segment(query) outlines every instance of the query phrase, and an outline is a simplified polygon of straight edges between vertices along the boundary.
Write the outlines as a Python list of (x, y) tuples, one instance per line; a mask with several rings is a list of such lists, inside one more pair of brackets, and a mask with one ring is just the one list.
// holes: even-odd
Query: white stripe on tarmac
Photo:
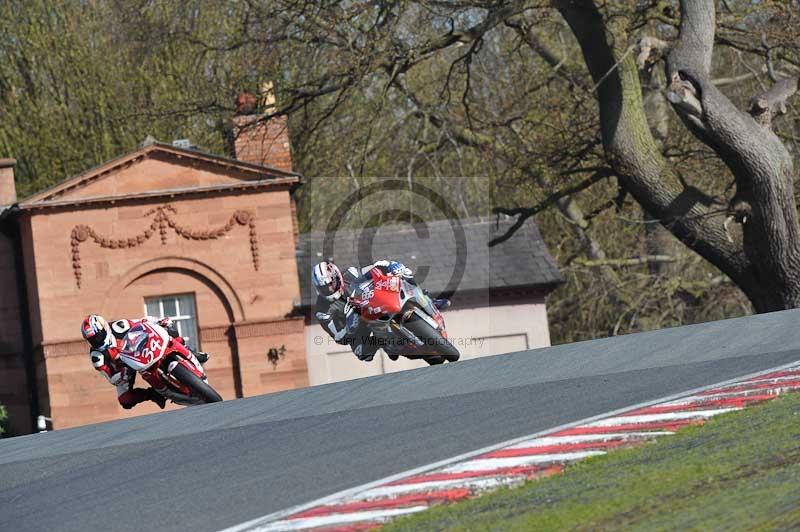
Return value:
[(733, 399), (737, 396), (745, 396), (745, 392), (718, 394), (703, 396), (693, 396), (678, 400), (667, 402), (650, 408), (659, 407), (669, 407), (690, 406), (699, 403), (710, 402), (726, 398)]
[(656, 406), (670, 406), (690, 404), (705, 401), (739, 397), (745, 397), (757, 395), (778, 395), (778, 391), (787, 389), (789, 388), (776, 386), (775, 388), (754, 389), (726, 392), (722, 392), (708, 395), (698, 396), (691, 396), (683, 399), (667, 402)]
[(254, 532), (274, 532), (299, 530), (361, 522), (379, 522), (394, 517), (418, 512), (426, 510), (427, 506), (422, 505), (407, 508), (403, 508), (334, 514), (323, 516), (278, 521), (248, 529)]
[(649, 414), (629, 416), (619, 416), (606, 419), (600, 420), (582, 425), (581, 428), (588, 428), (611, 427), (619, 425), (638, 424), (657, 422), (662, 422), (675, 421), (696, 418), (707, 418), (721, 414), (742, 409), (738, 408), (725, 408), (709, 410), (702, 410), (664, 413), (658, 414)]
[(502, 458), (494, 458), (478, 459), (456, 464), (443, 469), (442, 472), (447, 473), (458, 473), (470, 471), (485, 471), (499, 468), (523, 466), (537, 464), (569, 462), (583, 459), (588, 457), (607, 454), (603, 451), (580, 451), (582, 452), (562, 453)]
[(610, 441), (648, 439), (658, 436), (675, 434), (671, 431), (654, 431), (650, 432), (634, 432), (599, 434), (594, 434), (567, 436), (543, 437), (518, 443), (503, 449), (517, 449), (539, 447), (554, 445), (560, 445)]
[(763, 384), (773, 382), (777, 385), (782, 382), (789, 381), (800, 381), (800, 376), (794, 375), (796, 376), (791, 376), (771, 378), (761, 379), (755, 380), (749, 379), (734, 383), (730, 383), (719, 387), (720, 389), (740, 387), (740, 386), (744, 386), (763, 385)]
[(444, 489), (467, 488), (474, 490), (482, 490), (495, 488), (515, 482), (524, 478), (524, 475), (503, 475), (503, 476), (484, 478), (473, 478), (433, 481), (380, 487), (371, 489), (358, 494), (348, 501), (353, 501), (377, 499), (413, 493), (428, 492)]
[(792, 375), (779, 377), (757, 378), (744, 381), (746, 383), (755, 383), (760, 384), (770, 382), (782, 382), (792, 380), (800, 380), (800, 374), (795, 374), (797, 375)]

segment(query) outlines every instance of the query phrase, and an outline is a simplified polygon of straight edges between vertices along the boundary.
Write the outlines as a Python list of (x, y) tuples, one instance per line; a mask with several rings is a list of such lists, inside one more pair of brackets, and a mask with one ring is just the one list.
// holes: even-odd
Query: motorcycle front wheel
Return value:
[(177, 364), (172, 371), (172, 376), (191, 389), (192, 394), (200, 398), (206, 403), (221, 402), (223, 399), (210, 385), (198, 377), (182, 364)]
[(407, 321), (403, 324), (406, 328), (421, 340), (433, 351), (435, 351), (435, 355), (430, 357), (425, 357), (431, 365), (440, 364), (445, 361), (454, 362), (460, 358), (460, 354), (458, 350), (434, 328), (425, 321), (415, 316), (411, 320)]

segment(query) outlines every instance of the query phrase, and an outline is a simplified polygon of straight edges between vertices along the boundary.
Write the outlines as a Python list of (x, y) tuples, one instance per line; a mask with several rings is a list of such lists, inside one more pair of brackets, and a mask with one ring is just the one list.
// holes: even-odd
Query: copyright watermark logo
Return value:
[(338, 189), (329, 182), (323, 184), (336, 192), (333, 204), (326, 207), (327, 214), (315, 222), (315, 230), (323, 235), (318, 254), (319, 260), (333, 259), (343, 271), (352, 265), (362, 269), (378, 260), (392, 260), (401, 262), (413, 270), (415, 280), (435, 297), (450, 298), (460, 289), (468, 263), (468, 233), (455, 205), (464, 204), (463, 199), (459, 202), (458, 194), (462, 188), (458, 178), (437, 184), (393, 178), (379, 179), (353, 188), (352, 180), (342, 178), (342, 187)]

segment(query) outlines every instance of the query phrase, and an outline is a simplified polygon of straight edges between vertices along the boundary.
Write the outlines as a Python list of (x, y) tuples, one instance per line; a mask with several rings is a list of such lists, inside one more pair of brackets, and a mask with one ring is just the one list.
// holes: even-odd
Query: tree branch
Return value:
[[(681, 21), (678, 40), (673, 46), (668, 58), (668, 67), (679, 62), (683, 68), (700, 72), (706, 75), (710, 74), (715, 32), (715, 9), (713, 1), (705, 0), (680, 0), (681, 12)], [(669, 74), (673, 73), (668, 70)]]
[(668, 43), (655, 37), (649, 36), (643, 36), (638, 43), (639, 54), (637, 56), (637, 67), (641, 70), (649, 69), (662, 58), (669, 47)]
[(577, 258), (572, 262), (581, 266), (590, 267), (600, 267), (604, 266), (623, 267), (662, 263), (672, 263), (677, 262), (678, 258), (667, 255), (645, 255), (641, 257), (617, 259), (591, 260)]
[(798, 78), (790, 78), (784, 77), (778, 79), (770, 89), (752, 98), (748, 112), (764, 127), (770, 127), (772, 118), (777, 115), (785, 114), (787, 110), (786, 104), (788, 99), (798, 91)]
[(502, 214), (510, 216), (517, 216), (515, 223), (502, 235), (491, 240), (488, 244), (489, 248), (508, 240), (520, 229), (526, 220), (547, 208), (555, 204), (561, 199), (570, 196), (591, 186), (601, 180), (613, 175), (613, 171), (609, 169), (604, 169), (594, 173), (588, 178), (581, 182), (550, 194), (543, 200), (533, 207), (525, 208), (513, 208), (497, 207), (492, 210), (496, 214)]
[(524, 2), (515, 1), (507, 3), (502, 3), (497, 7), (489, 9), (485, 19), (479, 23), (463, 30), (453, 30), (439, 36), (417, 49), (409, 50), (407, 54), (384, 62), (380, 65), (388, 72), (395, 72), (395, 76), (407, 72), (410, 68), (431, 57), (441, 50), (454, 45), (470, 44), (481, 39), (484, 34), (508, 18), (520, 12), (523, 8)]
[[(398, 78), (391, 82), (401, 93), (405, 95), (415, 108), (420, 117), (436, 127), (446, 131), (454, 140), (463, 145), (480, 149), (490, 149), (506, 160), (514, 162), (520, 155), (504, 143), (500, 142), (494, 137), (476, 131), (472, 129), (449, 123), (432, 109), (424, 107), (418, 97)], [(591, 258), (604, 258), (605, 254), (601, 246), (588, 232), (589, 224), (577, 202), (571, 197), (573, 193), (583, 189), (577, 184), (575, 189), (567, 189), (564, 195), (551, 197), (558, 209), (573, 225), (574, 230), (587, 256)], [(490, 245), (495, 245), (510, 238), (534, 213), (526, 214), (519, 211), (518, 218), (508, 232), (499, 239), (495, 239)], [(540, 172), (526, 166), (521, 169), (542, 186), (547, 186)], [(613, 172), (608, 167), (585, 169), (585, 171), (606, 172), (611, 176)], [(561, 174), (574, 173), (578, 169), (573, 169)]]
[[(698, 189), (683, 181), (678, 174), (669, 168), (649, 128), (642, 103), (639, 74), (634, 57), (620, 59), (630, 49), (625, 47), (629, 41), (628, 24), (624, 17), (605, 17), (594, 1), (587, 0), (560, 0), (554, 2), (580, 44), (584, 59), (597, 87), (603, 142), (606, 155), (616, 172), (621, 186), (634, 197), (644, 210), (660, 220), (663, 225), (686, 245), (733, 278), (741, 280), (746, 276), (747, 262), (741, 253), (741, 248), (728, 242), (722, 225), (723, 214), (715, 214), (712, 208), (713, 199)], [(696, 39), (696, 46), (690, 52), (701, 69), (710, 64), (710, 54), (703, 54), (713, 43), (713, 30), (711, 37)], [(674, 47), (669, 57), (675, 56), (676, 51)], [(618, 62), (620, 66), (608, 75)], [(685, 43), (677, 49), (686, 48)]]
[(756, 77), (755, 73), (750, 72), (742, 75), (729, 77), (717, 78), (713, 79), (712, 82), (715, 86), (719, 87), (728, 85), (732, 85), (740, 82), (745, 81), (752, 79)]
[(798, 91), (797, 79), (782, 78), (770, 89), (753, 99), (749, 114), (738, 109), (713, 83), (710, 76), (710, 62), (713, 49), (715, 0), (681, 0), (681, 24), (679, 38), (668, 58), (667, 70), (670, 81), (669, 98), (679, 116), (695, 136), (714, 150), (735, 177), (736, 193), (730, 201), (728, 216), (722, 225), (728, 245), (737, 245), (726, 230), (730, 221), (735, 220), (742, 225), (741, 256), (747, 266), (738, 272), (724, 270), (748, 296), (758, 312), (800, 306), (800, 286), (796, 274), (800, 266), (800, 228), (792, 186), (794, 177), (793, 158), (779, 138), (767, 127), (773, 115), (784, 111), (786, 99)]
[(512, 19), (506, 20), (506, 25), (514, 29), (522, 39), (534, 53), (538, 54), (547, 64), (553, 68), (554, 73), (565, 79), (569, 83), (581, 88), (588, 89), (588, 85), (584, 82), (582, 78), (565, 65), (565, 58), (560, 58), (544, 44), (534, 30), (534, 26), (525, 22), (520, 22)]

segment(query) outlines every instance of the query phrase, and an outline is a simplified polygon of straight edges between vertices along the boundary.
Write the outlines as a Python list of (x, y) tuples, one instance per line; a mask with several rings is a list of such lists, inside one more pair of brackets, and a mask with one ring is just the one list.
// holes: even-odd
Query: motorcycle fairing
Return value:
[(365, 320), (376, 337), (394, 334), (398, 335), (410, 343), (397, 345), (388, 342), (383, 348), (388, 352), (396, 352), (407, 355), (408, 346), (415, 350), (425, 350), (425, 343), (404, 325), (413, 315), (422, 320), (439, 332), (446, 340), (447, 336), (443, 318), (431, 299), (420, 287), (398, 277), (387, 275), (376, 268), (370, 272), (371, 279), (364, 280), (357, 286), (352, 295), (353, 303), (360, 308), (360, 317)]
[[(208, 380), (201, 365), (194, 355), (181, 343), (172, 340), (164, 328), (145, 322), (140, 322), (130, 329), (124, 339), (119, 355), (123, 363), (141, 374), (144, 379), (160, 393), (177, 404), (186, 405), (199, 404), (203, 402), (200, 398), (194, 397), (186, 386), (171, 375), (176, 366), (180, 363), (201, 379)], [(161, 366), (161, 362), (165, 356), (171, 358), (166, 366)]]
[(139, 372), (147, 370), (163, 357), (170, 342), (169, 334), (161, 327), (156, 328), (146, 322), (140, 322), (130, 329), (126, 335), (119, 353), (119, 356), (126, 365)]

